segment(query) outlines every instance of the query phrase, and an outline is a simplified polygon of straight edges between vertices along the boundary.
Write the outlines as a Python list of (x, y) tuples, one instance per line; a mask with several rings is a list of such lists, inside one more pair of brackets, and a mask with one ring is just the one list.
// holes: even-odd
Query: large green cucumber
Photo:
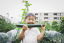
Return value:
[(20, 27), (24, 27), (22, 26), (27, 25), (29, 27), (37, 27), (46, 26), (42, 24), (18, 24), (15, 26)]

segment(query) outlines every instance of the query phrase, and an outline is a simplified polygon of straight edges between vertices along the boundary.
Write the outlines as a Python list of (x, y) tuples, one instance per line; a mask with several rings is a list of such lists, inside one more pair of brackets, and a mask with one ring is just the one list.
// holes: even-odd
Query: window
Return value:
[(59, 17), (54, 17), (54, 20), (59, 20)]
[(44, 21), (44, 23), (47, 23), (49, 21)]
[(57, 19), (57, 17), (54, 17), (54, 19)]
[(61, 17), (61, 12), (60, 15)]
[(48, 17), (44, 17), (44, 19), (48, 19)]
[(38, 17), (36, 17), (36, 20), (38, 20)]
[(48, 13), (44, 13), (45, 16), (48, 16)]
[(35, 13), (35, 15), (38, 15), (38, 13)]
[(58, 13), (54, 13), (55, 17), (57, 14)]

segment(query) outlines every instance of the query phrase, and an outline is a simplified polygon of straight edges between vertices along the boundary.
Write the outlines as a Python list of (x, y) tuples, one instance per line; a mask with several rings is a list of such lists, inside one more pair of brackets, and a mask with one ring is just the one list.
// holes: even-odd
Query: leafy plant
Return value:
[(63, 35), (64, 33), (64, 16), (63, 18), (62, 16), (61, 20), (60, 24), (61, 22), (60, 26), (60, 30), (59, 30)]
[(48, 22), (46, 22), (45, 25), (46, 30), (51, 30), (51, 24)]
[(0, 32), (6, 32), (15, 28), (15, 25), (10, 22), (8, 22), (3, 18), (4, 19), (0, 19)]
[(23, 0), (22, 2), (26, 4), (24, 6), (26, 7), (24, 9), (20, 9), (23, 11), (22, 16), (21, 15), (22, 20), (20, 24), (25, 24), (24, 20), (26, 15), (29, 11), (29, 6), (31, 5), (33, 4), (31, 4), (27, 1)]
[(59, 31), (60, 26), (59, 28), (60, 24), (58, 22), (54, 21), (53, 20), (52, 24), (51, 28), (52, 26), (52, 30)]

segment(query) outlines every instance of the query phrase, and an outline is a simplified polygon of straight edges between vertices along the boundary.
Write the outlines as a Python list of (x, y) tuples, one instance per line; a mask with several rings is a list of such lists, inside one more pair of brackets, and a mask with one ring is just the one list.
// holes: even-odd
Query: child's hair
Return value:
[(25, 18), (26, 20), (28, 16), (34, 16), (36, 20), (36, 16), (32, 13), (28, 13), (28, 15), (27, 13)]

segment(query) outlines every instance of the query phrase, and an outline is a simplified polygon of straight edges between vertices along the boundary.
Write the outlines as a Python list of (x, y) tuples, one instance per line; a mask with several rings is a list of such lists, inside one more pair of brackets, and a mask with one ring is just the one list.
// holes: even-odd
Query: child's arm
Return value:
[(43, 28), (40, 30), (42, 30), (40, 34), (37, 36), (37, 40), (42, 40), (43, 36), (44, 36), (45, 26), (40, 27)]
[(20, 33), (18, 38), (21, 40), (24, 38), (24, 33), (28, 28), (28, 26), (23, 26), (21, 33)]

